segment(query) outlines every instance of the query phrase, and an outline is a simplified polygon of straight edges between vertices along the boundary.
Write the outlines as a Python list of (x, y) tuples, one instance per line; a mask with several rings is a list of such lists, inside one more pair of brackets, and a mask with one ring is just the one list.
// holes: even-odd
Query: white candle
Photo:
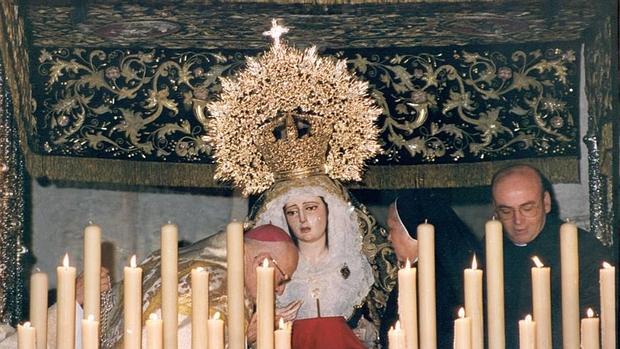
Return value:
[(486, 267), (487, 278), (486, 281), (487, 288), (488, 340), (489, 349), (505, 349), (505, 326), (504, 303), (504, 277), (503, 254), (503, 237), (502, 224), (493, 217), (493, 219), (485, 223), (485, 235)]
[(420, 347), (426, 349), (434, 349), (437, 347), (436, 330), (436, 304), (435, 281), (435, 253), (434, 226), (428, 223), (424, 223), (417, 226), (418, 247), (419, 307), (419, 318), (425, 320), (420, 322), (419, 327)]
[(269, 262), (266, 258), (261, 265), (256, 268), (257, 278), (257, 349), (274, 349), (274, 339), (273, 335), (274, 329), (274, 308), (275, 310), (274, 295), (275, 291), (274, 286), (274, 268), (269, 266)]
[(152, 313), (146, 321), (146, 339), (147, 349), (161, 349), (163, 340), (162, 329), (163, 324), (161, 319), (159, 319), (156, 313)]
[(401, 320), (405, 336), (405, 349), (418, 349), (418, 338), (417, 334), (418, 327), (417, 323), (416, 278), (417, 268), (411, 268), (409, 259), (407, 258), (405, 268), (398, 270), (398, 285), (399, 289), (398, 302), (398, 311), (400, 322)]
[(599, 318), (594, 317), (594, 313), (591, 308), (588, 308), (587, 313), (587, 318), (581, 319), (581, 349), (600, 349), (599, 332)]
[(469, 317), (465, 317), (465, 310), (461, 307), (458, 313), (459, 318), (456, 319), (454, 323), (454, 349), (471, 349), (471, 320)]
[(84, 262), (84, 302), (83, 304), (84, 314), (90, 314), (94, 316), (95, 320), (99, 321), (100, 313), (100, 302), (101, 292), (100, 288), (101, 260), (101, 227), (91, 224), (84, 229), (84, 254), (83, 258)]
[(405, 349), (405, 335), (400, 325), (400, 321), (397, 321), (394, 327), (390, 328), (388, 332), (388, 343), (389, 349)]
[(36, 335), (36, 331), (34, 327), (32, 327), (30, 322), (26, 322), (22, 325), (18, 325), (18, 349), (35, 349)]
[(471, 320), (472, 335), (471, 337), (473, 349), (483, 349), (484, 345), (484, 331), (482, 299), (482, 278), (483, 274), (482, 270), (477, 269), (477, 262), (474, 254), (472, 262), (472, 268), (464, 270), (465, 304), (465, 310), (466, 314)]
[(124, 267), (124, 279), (123, 283), (124, 301), (124, 336), (123, 341), (125, 349), (139, 348), (141, 344), (142, 326), (142, 269), (136, 266), (136, 255), (131, 258), (129, 267)]
[(572, 223), (565, 223), (560, 226), (561, 264), (561, 279), (562, 321), (563, 349), (579, 349), (580, 342), (579, 337), (579, 266), (578, 243), (578, 234), (577, 226)]
[(95, 315), (89, 314), (86, 319), (82, 319), (81, 322), (82, 349), (99, 349), (99, 321), (95, 320)]
[(279, 328), (274, 332), (275, 342), (275, 349), (291, 349), (291, 332), (290, 327), (286, 325), (283, 318), (280, 318), (279, 323)]
[(241, 349), (245, 348), (245, 330), (244, 326), (245, 320), (244, 281), (243, 238), (243, 225), (238, 222), (231, 222), (227, 227), (227, 279), (228, 315), (227, 319), (228, 327), (228, 349)]
[(191, 270), (191, 283), (192, 305), (192, 349), (207, 349), (208, 337), (207, 325), (209, 312), (209, 274), (202, 266)]
[(616, 349), (616, 302), (615, 279), (615, 267), (604, 261), (603, 266), (599, 273), (600, 281), (601, 332), (602, 344), (602, 349)]
[(176, 349), (178, 344), (177, 342), (178, 334), (178, 254), (178, 227), (174, 224), (169, 223), (161, 227), (161, 258), (162, 300), (161, 305), (163, 325), (163, 345), (164, 349)]
[(532, 294), (533, 318), (536, 323), (536, 341), (537, 349), (552, 349), (551, 306), (550, 279), (550, 268), (544, 266), (538, 257), (534, 256), (532, 259), (536, 265), (531, 269), (532, 285)]
[(208, 349), (224, 349), (224, 333), (223, 322), (220, 318), (219, 312), (216, 312), (213, 317), (213, 318), (208, 320)]
[(531, 315), (527, 315), (524, 320), (519, 320), (519, 349), (536, 349), (536, 322), (532, 320)]
[(68, 254), (65, 254), (62, 266), (57, 267), (57, 339), (62, 339), (57, 341), (57, 349), (74, 349), (75, 345), (75, 311), (76, 303), (75, 298), (76, 268), (69, 266)]
[(30, 282), (30, 293), (29, 316), (31, 324), (36, 330), (36, 349), (47, 349), (47, 334), (48, 300), (48, 277), (46, 273), (40, 272), (36, 272), (31, 275)]

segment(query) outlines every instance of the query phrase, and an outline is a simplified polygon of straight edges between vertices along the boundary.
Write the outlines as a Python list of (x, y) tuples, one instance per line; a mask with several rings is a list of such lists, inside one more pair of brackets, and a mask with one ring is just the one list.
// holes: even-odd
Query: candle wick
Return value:
[(316, 299), (317, 315), (317, 317), (321, 317), (320, 308), (320, 302), (318, 296)]

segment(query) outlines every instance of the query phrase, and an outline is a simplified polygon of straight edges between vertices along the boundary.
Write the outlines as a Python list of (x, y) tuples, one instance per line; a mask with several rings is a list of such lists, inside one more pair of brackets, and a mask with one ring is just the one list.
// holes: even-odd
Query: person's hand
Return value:
[(357, 326), (353, 330), (353, 332), (360, 341), (362, 341), (367, 348), (376, 348), (376, 340), (378, 336), (378, 332), (374, 324), (363, 317), (358, 321)]
[[(109, 272), (107, 268), (101, 266), (100, 277), (100, 292), (103, 293), (111, 288), (111, 284)], [(82, 272), (78, 277), (76, 281), (76, 300), (79, 305), (82, 306), (84, 301), (84, 276)]]
[(299, 309), (303, 302), (302, 300), (296, 300), (281, 308), (276, 308), (275, 312), (275, 316), (276, 328), (281, 317), (285, 322), (292, 321), (296, 319)]

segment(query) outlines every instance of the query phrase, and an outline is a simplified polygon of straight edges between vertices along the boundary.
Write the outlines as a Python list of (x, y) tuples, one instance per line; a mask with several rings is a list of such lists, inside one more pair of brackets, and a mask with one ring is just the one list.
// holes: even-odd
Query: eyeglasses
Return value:
[[(531, 202), (532, 203), (527, 203), (520, 206), (516, 209), (523, 216), (529, 218), (533, 218), (539, 214), (539, 207), (540, 207), (539, 203)], [(496, 212), (501, 220), (505, 220), (512, 219), (515, 213), (515, 208), (509, 207), (496, 207)]]
[(290, 281), (290, 276), (284, 272), (278, 264), (275, 259), (271, 258), (271, 262), (282, 276), (282, 282), (280, 283), (285, 283), (289, 281)]

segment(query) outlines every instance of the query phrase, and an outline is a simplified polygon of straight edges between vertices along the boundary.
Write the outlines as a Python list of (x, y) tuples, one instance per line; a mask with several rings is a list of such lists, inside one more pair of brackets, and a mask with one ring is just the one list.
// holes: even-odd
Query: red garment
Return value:
[(325, 317), (304, 319), (294, 321), (292, 332), (292, 349), (364, 349), (365, 347), (359, 339), (355, 335), (342, 316), (336, 317)]

